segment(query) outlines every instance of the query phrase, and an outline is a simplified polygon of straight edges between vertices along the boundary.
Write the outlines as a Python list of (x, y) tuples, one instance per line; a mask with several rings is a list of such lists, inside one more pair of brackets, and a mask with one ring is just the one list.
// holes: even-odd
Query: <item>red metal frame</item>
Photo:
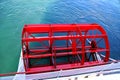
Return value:
[[(29, 72), (29, 71), (43, 72), (58, 70), (63, 69), (69, 69), (76, 68), (89, 65), (95, 65), (106, 62), (109, 60), (110, 52), (108, 39), (107, 35), (105, 31), (100, 25), (96, 24), (38, 24), (34, 25), (25, 25), (23, 29), (22, 36), (22, 49), (24, 62), (25, 70)], [(41, 61), (42, 63), (42, 59), (44, 59), (48, 60), (49, 63), (47, 64), (40, 64), (37, 62)], [(37, 42), (37, 43), (37, 48), (35, 44), (34, 47), (32, 49), (30, 44), (33, 42)], [(101, 58), (101, 60), (98, 60), (96, 56), (96, 51)], [(98, 43), (100, 43), (102, 40), (102, 47), (100, 47)], [(105, 58), (101, 57), (101, 55), (105, 55)], [(63, 62), (58, 61), (62, 58)], [(31, 66), (34, 64), (39, 64), (35, 66)], [(31, 63), (32, 59), (34, 61)], [(63, 43), (59, 43), (60, 42), (65, 42)], [(58, 44), (57, 42), (55, 41), (58, 41)], [(40, 46), (38, 46), (39, 45), (40, 43)], [(44, 61), (43, 63), (45, 63)]]

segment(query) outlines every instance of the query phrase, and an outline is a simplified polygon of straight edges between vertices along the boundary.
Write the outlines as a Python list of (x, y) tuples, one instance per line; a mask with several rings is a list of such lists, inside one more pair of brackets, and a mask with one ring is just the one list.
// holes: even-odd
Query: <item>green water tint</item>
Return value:
[(46, 10), (49, 5), (56, 0), (29, 0), (31, 1), (25, 0), (3, 0), (1, 1), (0, 2), (0, 73), (4, 73), (13, 72), (17, 71), (17, 70), (19, 59), (20, 54), (21, 50), (21, 35), (22, 29), (24, 24), (36, 24), (43, 23), (42, 20), (44, 16), (44, 13), (46, 13)]

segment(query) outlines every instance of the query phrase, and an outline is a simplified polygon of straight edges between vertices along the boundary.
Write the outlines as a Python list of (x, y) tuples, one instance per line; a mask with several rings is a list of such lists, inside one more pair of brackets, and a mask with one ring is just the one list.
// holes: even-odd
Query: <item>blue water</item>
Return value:
[(24, 24), (30, 24), (49, 23), (49, 24), (56, 23), (97, 23), (104, 27), (108, 35), (111, 51), (110, 49), (111, 54), (111, 57), (116, 59), (120, 59), (120, 1), (118, 0), (28, 0), (0, 0), (0, 73), (13, 72), (17, 70), (17, 67), (20, 53), (21, 47), (21, 32)]

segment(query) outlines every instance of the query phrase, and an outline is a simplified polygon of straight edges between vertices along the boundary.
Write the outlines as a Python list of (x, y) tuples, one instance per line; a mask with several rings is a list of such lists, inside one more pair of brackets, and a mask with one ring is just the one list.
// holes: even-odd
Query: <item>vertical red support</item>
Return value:
[[(29, 67), (29, 61), (28, 57), (29, 53), (29, 45), (27, 40), (26, 43), (26, 62), (28, 69)], [(27, 31), (25, 35), (28, 39), (29, 35), (28, 32)]]
[(73, 55), (77, 54), (76, 51), (76, 40), (74, 38), (72, 41), (72, 51)]
[(52, 57), (50, 57), (50, 63), (53, 64), (54, 64), (53, 59), (53, 54), (52, 45), (53, 41), (51, 37), (52, 37), (53, 34), (52, 33), (51, 24), (50, 26), (50, 30), (48, 34), (50, 39), (49, 42), (49, 51), (52, 55)]
[(82, 41), (82, 58), (81, 63), (83, 66), (85, 59), (85, 40), (83, 36)]

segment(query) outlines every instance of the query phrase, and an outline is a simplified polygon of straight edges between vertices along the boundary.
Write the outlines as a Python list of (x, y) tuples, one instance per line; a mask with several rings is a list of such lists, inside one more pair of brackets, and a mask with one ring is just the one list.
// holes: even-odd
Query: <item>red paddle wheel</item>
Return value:
[(48, 72), (50, 71), (70, 69), (84, 67), (88, 66), (92, 66), (102, 64), (108, 61), (109, 59), (110, 54), (108, 38), (106, 33), (105, 31), (100, 25), (96, 24), (38, 24), (34, 25), (25, 25), (23, 29), (22, 36), (22, 48), (24, 63), (25, 68), (26, 72), (32, 72), (30, 73), (39, 72)]

